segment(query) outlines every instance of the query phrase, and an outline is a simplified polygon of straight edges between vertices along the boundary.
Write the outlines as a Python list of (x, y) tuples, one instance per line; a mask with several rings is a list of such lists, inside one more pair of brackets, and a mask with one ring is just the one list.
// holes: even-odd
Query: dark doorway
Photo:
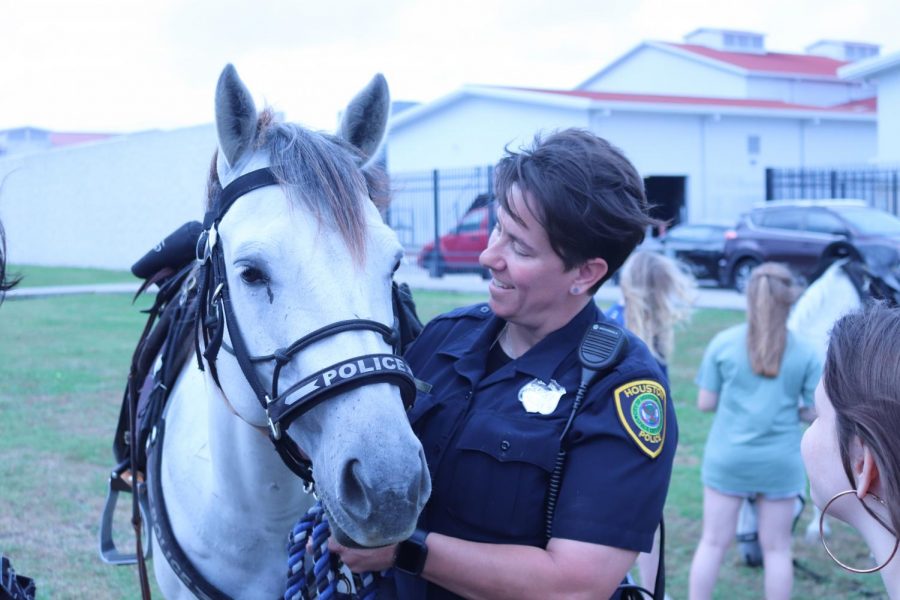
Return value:
[[(668, 228), (681, 223), (683, 213), (684, 215), (686, 176), (650, 176), (644, 178), (645, 192), (651, 207), (651, 215), (656, 218), (668, 223)], [(661, 232), (654, 232), (654, 237), (658, 236)]]

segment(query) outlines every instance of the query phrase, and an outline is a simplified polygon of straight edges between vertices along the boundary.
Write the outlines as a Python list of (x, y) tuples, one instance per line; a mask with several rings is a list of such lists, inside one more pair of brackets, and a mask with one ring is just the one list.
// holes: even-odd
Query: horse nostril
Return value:
[(339, 501), (344, 507), (346, 511), (358, 519), (365, 519), (371, 512), (371, 507), (370, 500), (366, 492), (366, 488), (359, 475), (358, 471), (361, 467), (359, 460), (351, 459), (344, 465), (339, 482), (339, 490), (340, 496)]

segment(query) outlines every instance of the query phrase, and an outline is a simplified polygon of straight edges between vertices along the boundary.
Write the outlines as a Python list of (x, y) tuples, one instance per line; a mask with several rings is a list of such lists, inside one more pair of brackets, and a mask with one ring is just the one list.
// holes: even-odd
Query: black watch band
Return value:
[(398, 544), (395, 558), (394, 567), (402, 572), (417, 576), (420, 575), (424, 567), (427, 557), (428, 550), (425, 541), (429, 532), (422, 529), (417, 528), (409, 538), (403, 541)]

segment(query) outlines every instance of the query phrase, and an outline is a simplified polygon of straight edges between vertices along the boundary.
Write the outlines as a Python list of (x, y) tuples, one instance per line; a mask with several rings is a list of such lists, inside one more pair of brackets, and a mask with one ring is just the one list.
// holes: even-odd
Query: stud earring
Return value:
[(579, 287), (577, 286), (572, 286), (571, 290), (570, 291), (572, 295), (576, 295), (580, 294), (581, 291)]
[[(895, 543), (892, 551), (890, 555), (882, 564), (872, 568), (866, 569), (858, 569), (847, 565), (837, 559), (828, 547), (825, 541), (824, 530), (824, 517), (831, 504), (840, 497), (850, 494), (856, 494), (856, 490), (850, 489), (834, 495), (822, 509), (820, 513), (819, 526), (820, 537), (824, 548), (831, 559), (841, 567), (850, 572), (861, 574), (874, 573), (884, 568), (894, 557), (900, 545), (900, 540), (895, 536)], [(885, 502), (881, 498), (874, 494), (868, 493), (879, 503), (885, 507)], [(881, 524), (885, 526), (881, 519), (876, 517)]]

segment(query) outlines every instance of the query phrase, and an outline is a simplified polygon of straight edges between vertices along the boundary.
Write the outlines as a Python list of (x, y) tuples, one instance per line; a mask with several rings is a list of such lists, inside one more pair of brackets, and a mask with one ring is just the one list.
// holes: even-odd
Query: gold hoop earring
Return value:
[[(857, 494), (856, 490), (850, 489), (834, 495), (822, 509), (820, 513), (819, 524), (819, 529), (820, 537), (823, 546), (830, 558), (837, 564), (844, 569), (851, 572), (861, 574), (867, 574), (879, 571), (889, 564), (897, 552), (900, 540), (895, 533), (895, 543), (892, 551), (890, 555), (882, 564), (872, 568), (866, 569), (857, 569), (849, 566), (838, 560), (827, 546), (824, 534), (824, 518), (827, 511), (831, 504), (840, 497), (850, 494)], [(883, 506), (886, 506), (885, 501), (875, 494), (867, 493)]]

